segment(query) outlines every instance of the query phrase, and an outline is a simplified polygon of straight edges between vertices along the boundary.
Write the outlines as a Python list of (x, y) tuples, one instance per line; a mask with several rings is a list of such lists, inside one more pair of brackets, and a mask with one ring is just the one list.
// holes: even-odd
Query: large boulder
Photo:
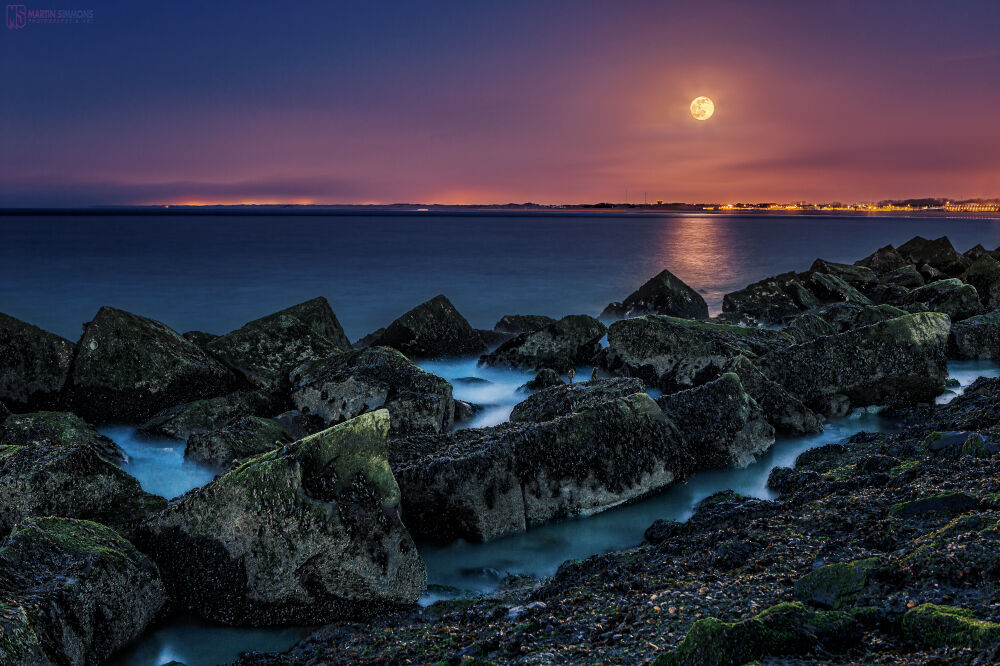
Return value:
[(758, 455), (768, 450), (775, 442), (775, 429), (765, 420), (765, 415), (754, 399), (744, 391), (740, 378), (734, 373), (726, 373), (717, 379), (698, 387), (664, 396), (657, 400), (665, 415), (679, 427), (692, 456), (695, 470), (717, 469), (734, 466), (745, 467), (755, 461)]
[(815, 411), (827, 415), (843, 412), (847, 405), (901, 405), (931, 401), (943, 391), (947, 372), (945, 353), (951, 322), (945, 314), (925, 312), (900, 317), (836, 335), (827, 336), (772, 352), (755, 362), (764, 375), (777, 382)]
[(610, 303), (601, 314), (601, 318), (623, 318), (649, 314), (660, 314), (693, 319), (708, 319), (708, 308), (704, 298), (693, 289), (667, 270), (663, 270), (645, 283), (622, 302)]
[(237, 378), (230, 371), (200, 348), (160, 322), (109, 307), (102, 307), (92, 321), (84, 325), (84, 333), (79, 343), (67, 387), (67, 401), (74, 412), (88, 419), (100, 422), (116, 421), (142, 422), (162, 410), (181, 403), (225, 394), (238, 387)]
[(916, 266), (928, 265), (948, 276), (957, 277), (965, 271), (969, 264), (969, 260), (956, 251), (947, 237), (930, 240), (917, 236), (898, 248), (899, 254)]
[(386, 347), (373, 347), (340, 354), (296, 370), (292, 374), (292, 402), (301, 413), (321, 418), (329, 426), (382, 407), (387, 408), (392, 416), (392, 431), (394, 435), (443, 432), (453, 424), (455, 408), (451, 385), (444, 379), (421, 369), (396, 350)]
[(883, 282), (889, 285), (894, 285), (910, 289), (919, 288), (925, 284), (925, 280), (916, 267), (910, 264), (906, 265), (882, 275)]
[(807, 288), (795, 273), (784, 273), (749, 285), (741, 290), (726, 294), (723, 298), (722, 310), (724, 314), (737, 315), (751, 318), (764, 324), (773, 325), (783, 324), (786, 320), (804, 311), (822, 305), (820, 299)]
[(981, 313), (983, 309), (976, 288), (956, 278), (950, 278), (933, 282), (910, 292), (898, 304), (911, 310), (919, 311), (923, 310), (948, 314), (955, 322)]
[(542, 315), (505, 315), (499, 319), (492, 329), (498, 333), (513, 334), (530, 333), (539, 330), (556, 322), (556, 320), (550, 317)]
[(548, 367), (563, 373), (577, 365), (589, 364), (600, 350), (600, 341), (608, 330), (599, 320), (586, 315), (569, 315), (556, 322), (536, 331), (519, 335), (480, 359), (485, 365), (537, 370)]
[(855, 262), (855, 265), (868, 268), (878, 275), (882, 275), (910, 265), (908, 261), (891, 245), (887, 245), (877, 250), (869, 256)]
[(809, 273), (807, 284), (811, 292), (823, 303), (842, 302), (870, 305), (871, 301), (863, 294), (838, 276), (819, 272)]
[(487, 350), (482, 337), (457, 310), (444, 295), (440, 295), (412, 309), (391, 323), (369, 346), (385, 346), (394, 348), (411, 358), (422, 358), (476, 356)]
[(876, 273), (872, 268), (861, 265), (855, 265), (832, 262), (817, 258), (807, 272), (812, 273), (828, 274), (838, 278), (864, 294), (879, 282)]
[(138, 430), (147, 435), (162, 436), (185, 440), (195, 434), (204, 433), (215, 430), (240, 417), (272, 415), (284, 408), (284, 403), (262, 391), (237, 391), (224, 396), (200, 400), (175, 406), (161, 412), (142, 425)]
[(540, 424), (506, 424), (490, 428), (461, 430), (438, 436), (411, 437), (395, 441), (392, 446), (393, 468), (402, 492), (405, 522), (416, 535), (442, 540), (463, 538), (480, 541), (518, 532), (554, 519), (597, 512), (659, 490), (685, 477), (689, 466), (689, 455), (675, 425), (665, 418), (657, 404), (645, 393), (638, 393)]
[(988, 254), (984, 254), (973, 262), (971, 266), (962, 274), (961, 279), (968, 284), (974, 286), (983, 305), (989, 308), (995, 308), (1000, 306), (1000, 262)]
[(794, 317), (782, 330), (790, 335), (797, 342), (804, 342), (821, 336), (833, 334), (837, 332), (833, 325), (814, 312), (807, 312)]
[(688, 320), (658, 315), (622, 320), (611, 325), (608, 334), (608, 348), (604, 358), (604, 366), (611, 373), (640, 378), (647, 384), (669, 393), (693, 387), (719, 377), (728, 361), (742, 354), (752, 358), (793, 343), (794, 339), (785, 332)]
[(250, 322), (240, 328), (210, 342), (205, 346), (211, 353), (243, 376), (256, 387), (272, 393), (287, 392), (289, 372), (300, 365), (351, 349), (349, 342), (327, 301), (323, 298), (317, 298)]
[(413, 605), (426, 588), (426, 571), (415, 546), (399, 516), (400, 491), (386, 458), (389, 412), (380, 409), (248, 461), (204, 487), (189, 493), (144, 526), (137, 543), (158, 562), (172, 597), (204, 618), (231, 624), (273, 625), (322, 623), (345, 618), (363, 618)]
[(185, 457), (218, 467), (229, 468), (235, 461), (255, 456), (282, 446), (290, 441), (290, 437), (279, 423), (271, 419), (252, 416), (242, 416), (231, 421), (218, 429), (191, 435), (185, 449)]
[(968, 360), (1000, 360), (1000, 310), (995, 310), (984, 314), (972, 317), (953, 323), (949, 343), (949, 357)]
[(879, 305), (863, 305), (855, 303), (834, 303), (818, 309), (812, 312), (831, 326), (834, 333), (839, 333), (884, 321), (908, 314), (905, 310), (887, 304)]
[(75, 415), (61, 412), (40, 412), (10, 416), (0, 426), (0, 533), (6, 533), (19, 521), (34, 515), (51, 515), (92, 519), (126, 531), (134, 521), (165, 505), (165, 500), (142, 490), (138, 481), (116, 465), (124, 455), (112, 441), (98, 433)]
[(645, 386), (641, 380), (633, 378), (612, 378), (566, 385), (561, 383), (538, 391), (522, 402), (514, 406), (510, 416), (511, 422), (535, 423), (553, 420), (558, 417), (581, 411), (613, 399), (627, 396), (645, 391)]
[(724, 371), (736, 374), (740, 379), (743, 389), (752, 397), (763, 412), (765, 419), (778, 431), (785, 434), (796, 435), (819, 432), (823, 429), (822, 418), (807, 407), (797, 398), (788, 393), (783, 387), (766, 377), (746, 356), (741, 355), (734, 358), (724, 367)]
[(0, 399), (15, 411), (27, 411), (54, 407), (58, 402), (60, 393), (66, 381), (74, 354), (75, 346), (72, 342), (0, 312)]
[(0, 590), (4, 596), (0, 608), (0, 662), (11, 666), (60, 665), (84, 666), (102, 664), (116, 651), (140, 636), (166, 604), (165, 590), (155, 564), (112, 529), (94, 522), (55, 517), (28, 518), (17, 526), (0, 549)]

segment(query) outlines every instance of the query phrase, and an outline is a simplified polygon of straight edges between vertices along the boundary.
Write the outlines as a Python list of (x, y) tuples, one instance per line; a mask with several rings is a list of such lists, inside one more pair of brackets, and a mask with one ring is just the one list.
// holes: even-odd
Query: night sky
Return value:
[[(27, 7), (92, 8), (93, 24), (3, 26), (0, 46), (0, 205), (50, 206), (203, 202), (396, 203), (590, 202), (653, 199), (672, 201), (851, 201), (920, 196), (1000, 196), (1000, 2), (923, 1), (881, 2), (634, 2), (462, 1), (452, 2), (97, 2), (90, 0), (25, 1)], [(699, 94), (714, 98), (717, 114), (707, 122), (694, 121), (687, 106)]]

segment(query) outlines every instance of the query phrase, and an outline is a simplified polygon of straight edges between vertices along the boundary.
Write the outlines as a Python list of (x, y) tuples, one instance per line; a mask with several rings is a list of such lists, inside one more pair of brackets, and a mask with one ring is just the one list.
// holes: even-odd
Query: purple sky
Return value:
[[(0, 206), (221, 202), (387, 203), (409, 201), (454, 203), (622, 201), (626, 198), (675, 201), (866, 200), (917, 196), (1000, 197), (1000, 2), (801, 2), (515, 2), (112, 2), (82, 1), (94, 14), (93, 24), (4, 27), (0, 43)], [(699, 94), (715, 99), (716, 115), (704, 123), (691, 118), (687, 105)]]

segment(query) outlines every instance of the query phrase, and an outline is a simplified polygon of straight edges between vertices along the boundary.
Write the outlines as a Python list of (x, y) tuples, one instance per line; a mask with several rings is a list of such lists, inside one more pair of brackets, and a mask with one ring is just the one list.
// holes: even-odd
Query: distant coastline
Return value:
[(646, 206), (630, 204), (612, 204), (602, 207), (590, 205), (570, 205), (558, 207), (538, 205), (450, 205), (392, 204), (384, 205), (203, 205), (194, 206), (172, 205), (47, 208), (29, 207), (0, 208), (0, 216), (215, 216), (223, 215), (262, 216), (461, 216), (470, 215), (499, 217), (510, 216), (601, 216), (612, 217), (631, 216), (684, 215), (738, 217), (880, 217), (982, 219), (1000, 219), (1000, 212), (949, 211), (941, 209), (877, 211), (871, 210), (835, 210), (801, 209), (796, 210), (707, 208), (709, 204), (669, 204)]

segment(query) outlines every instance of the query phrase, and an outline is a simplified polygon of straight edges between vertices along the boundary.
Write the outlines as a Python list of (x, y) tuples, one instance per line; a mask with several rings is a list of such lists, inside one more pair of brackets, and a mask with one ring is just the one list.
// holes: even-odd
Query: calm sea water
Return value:
[[(352, 340), (384, 325), (413, 305), (444, 292), (476, 327), (489, 327), (504, 313), (598, 313), (610, 301), (620, 299), (664, 267), (703, 293), (713, 313), (719, 311), (723, 294), (777, 272), (806, 269), (815, 257), (850, 262), (889, 242), (898, 246), (916, 234), (933, 238), (947, 234), (961, 252), (979, 242), (990, 249), (1000, 245), (1000, 220), (869, 218), (738, 217), (686, 215), (563, 217), (465, 216), (197, 217), (0, 217), (0, 310), (73, 339), (101, 305), (108, 304), (155, 318), (181, 331), (197, 329), (221, 334), (257, 317), (318, 295), (327, 296)], [(873, 413), (832, 421), (821, 435), (781, 440), (750, 468), (708, 472), (642, 501), (587, 518), (549, 525), (484, 544), (421, 545), (432, 586), (423, 603), (449, 595), (488, 592), (505, 573), (551, 574), (562, 561), (638, 544), (646, 527), (657, 518), (686, 519), (697, 501), (718, 490), (733, 489), (750, 496), (771, 497), (765, 481), (773, 466), (790, 465), (801, 451), (859, 431), (894, 428)], [(300, 640), (307, 628), (234, 629), (176, 616), (163, 621), (112, 661), (124, 665), (157, 665), (174, 658), (193, 666), (229, 661), (246, 649), (281, 650)], [(130, 457), (127, 467), (147, 489), (170, 497), (208, 482), (216, 471), (184, 461), (181, 441), (137, 438), (132, 427), (109, 427), (103, 431), (121, 444)], [(473, 359), (421, 363), (454, 383), (456, 397), (486, 406), (471, 427), (506, 421), (528, 374), (479, 367)], [(977, 376), (1000, 374), (996, 364), (951, 363), (950, 372), (964, 385), (940, 398), (948, 401)]]
[(867, 217), (732, 217), (712, 215), (550, 216), (427, 216), (107, 216), (0, 217), (0, 311), (73, 339), (101, 305), (111, 305), (161, 320), (176, 329), (224, 333), (253, 319), (318, 295), (327, 296), (352, 340), (384, 325), (418, 303), (444, 292), (476, 327), (489, 327), (508, 312), (546, 314), (599, 313), (609, 301), (620, 300), (663, 267), (672, 271), (702, 293), (713, 311), (719, 311), (723, 295), (764, 277), (787, 270), (804, 270), (816, 257), (851, 262), (890, 242), (898, 246), (916, 234), (934, 238), (947, 234), (961, 252), (978, 243), (991, 249), (1000, 244), (1000, 220)]

